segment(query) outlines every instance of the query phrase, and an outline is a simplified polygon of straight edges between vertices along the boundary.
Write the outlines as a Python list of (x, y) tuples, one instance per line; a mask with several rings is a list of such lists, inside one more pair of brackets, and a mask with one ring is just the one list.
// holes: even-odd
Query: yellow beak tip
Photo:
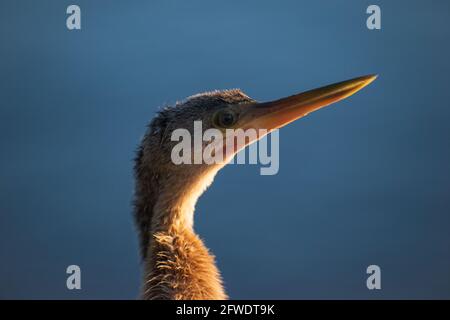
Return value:
[(366, 83), (369, 84), (376, 80), (377, 79), (379, 75), (377, 74), (370, 74), (372, 75), (368, 75), (364, 77), (362, 78), (364, 78)]
[(354, 80), (349, 80), (348, 83), (350, 83), (350, 88), (353, 88), (349, 91), (352, 93), (348, 95), (348, 96), (353, 94), (362, 89), (370, 84), (378, 78), (378, 74), (370, 74), (372, 75), (368, 75), (353, 79)]

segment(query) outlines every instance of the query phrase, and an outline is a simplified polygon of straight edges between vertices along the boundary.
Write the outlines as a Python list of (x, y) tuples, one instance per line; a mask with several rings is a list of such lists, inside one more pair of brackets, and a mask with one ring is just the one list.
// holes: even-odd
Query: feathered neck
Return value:
[(193, 218), (196, 201), (213, 180), (215, 173), (212, 172), (201, 177), (193, 177), (190, 173), (173, 175), (158, 175), (142, 172), (137, 176), (136, 201), (136, 221), (139, 229), (141, 240), (141, 250), (144, 262), (144, 281), (142, 298), (147, 299), (180, 299), (184, 300), (199, 299), (226, 299), (220, 274), (215, 264), (215, 260), (193, 229)]

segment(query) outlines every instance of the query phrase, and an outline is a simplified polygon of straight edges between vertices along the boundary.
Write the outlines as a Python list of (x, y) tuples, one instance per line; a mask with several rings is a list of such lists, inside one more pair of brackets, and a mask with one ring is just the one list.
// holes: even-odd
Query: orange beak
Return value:
[(240, 127), (245, 130), (250, 128), (257, 129), (265, 129), (269, 132), (282, 127), (317, 110), (346, 98), (352, 95), (363, 88), (368, 85), (376, 79), (378, 75), (368, 75), (337, 83), (284, 98), (274, 101), (255, 104), (243, 107), (240, 119)]

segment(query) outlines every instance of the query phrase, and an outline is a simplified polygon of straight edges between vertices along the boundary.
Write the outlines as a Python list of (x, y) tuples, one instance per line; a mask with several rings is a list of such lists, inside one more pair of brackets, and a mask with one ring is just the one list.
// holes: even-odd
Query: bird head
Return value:
[[(259, 103), (238, 90), (215, 91), (196, 95), (188, 98), (172, 107), (168, 107), (160, 111), (150, 124), (148, 131), (144, 138), (141, 146), (138, 166), (150, 166), (154, 169), (152, 174), (166, 176), (177, 175), (179, 180), (185, 177), (186, 181), (207, 175), (212, 176), (239, 151), (272, 131), (280, 128), (312, 112), (348, 97), (374, 81), (376, 76), (370, 75), (337, 83), (277, 100)], [(235, 137), (231, 138), (224, 134), (221, 139), (211, 139), (211, 141), (202, 141), (200, 136), (200, 150), (195, 149), (196, 130), (195, 122), (201, 123), (201, 134), (211, 128), (223, 133), (230, 129), (255, 130), (256, 136), (246, 138), (240, 145), (236, 143)], [(174, 149), (181, 142), (173, 137), (175, 132), (181, 129), (189, 134), (189, 144), (193, 147), (189, 157), (194, 161), (180, 164), (174, 163), (173, 158)], [(223, 153), (223, 161), (219, 163), (194, 163), (195, 152), (202, 154), (208, 146), (220, 143)], [(226, 151), (226, 147), (231, 143), (235, 144)]]

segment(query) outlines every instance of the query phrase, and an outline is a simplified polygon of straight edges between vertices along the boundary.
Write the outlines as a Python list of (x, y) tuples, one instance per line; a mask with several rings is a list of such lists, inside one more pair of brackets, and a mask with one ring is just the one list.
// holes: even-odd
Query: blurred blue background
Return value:
[[(136, 299), (139, 295), (140, 271), (138, 246), (133, 224), (131, 203), (133, 190), (132, 159), (145, 127), (159, 107), (202, 91), (239, 87), (256, 100), (269, 100), (360, 75), (378, 73), (380, 79), (356, 95), (280, 130), (280, 172), (274, 176), (260, 176), (258, 165), (227, 166), (198, 202), (195, 227), (217, 258), (230, 297), (238, 299), (383, 298), (450, 298), (450, 125), (450, 94), (448, 76), (450, 72), (450, 1), (260, 1), (47, 1), (1, 0), (0, 9), (0, 298)], [(366, 28), (366, 7), (372, 3), (382, 6), (382, 31), (371, 31)], [(82, 269), (82, 291), (66, 290), (66, 266), (77, 263)], [(66, 30), (66, 7), (75, 2), (82, 10), (82, 31)], [(366, 287), (366, 267), (372, 263), (382, 267), (382, 290), (369, 291)]]

